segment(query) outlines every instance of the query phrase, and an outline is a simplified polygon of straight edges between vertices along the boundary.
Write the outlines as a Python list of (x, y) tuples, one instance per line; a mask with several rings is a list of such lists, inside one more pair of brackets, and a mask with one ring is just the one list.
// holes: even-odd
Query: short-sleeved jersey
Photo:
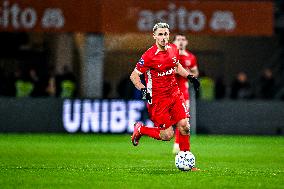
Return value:
[(152, 97), (152, 102), (154, 103), (161, 99), (165, 99), (175, 95), (181, 95), (177, 84), (175, 67), (178, 62), (179, 54), (177, 47), (173, 44), (168, 44), (165, 51), (160, 51), (156, 45), (154, 45), (150, 48), (144, 53), (139, 61), (136, 65), (135, 71), (141, 74), (145, 74), (145, 78), (147, 87), (147, 91), (149, 92)]
[[(191, 52), (187, 51), (187, 55), (179, 55), (179, 61), (182, 66), (186, 69), (190, 69), (196, 66), (197, 66), (197, 60), (195, 56)], [(188, 79), (183, 77), (179, 75), (176, 75), (179, 88), (180, 88), (181, 92), (183, 92), (186, 100), (190, 99), (189, 98), (188, 91)]]

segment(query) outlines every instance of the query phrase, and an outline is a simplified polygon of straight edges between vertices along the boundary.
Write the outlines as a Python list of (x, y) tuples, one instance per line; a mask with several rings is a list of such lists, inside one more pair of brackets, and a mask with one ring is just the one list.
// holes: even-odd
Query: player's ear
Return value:
[(153, 34), (153, 38), (156, 39), (156, 36), (154, 32)]
[(188, 40), (186, 40), (185, 46), (189, 45), (188, 44)]

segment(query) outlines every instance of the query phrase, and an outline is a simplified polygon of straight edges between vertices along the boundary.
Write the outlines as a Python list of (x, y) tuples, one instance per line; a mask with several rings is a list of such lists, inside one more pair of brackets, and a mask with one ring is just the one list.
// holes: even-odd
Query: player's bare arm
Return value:
[[(199, 75), (198, 67), (196, 66), (193, 67), (189, 69), (188, 68), (184, 68), (179, 62), (179, 65), (185, 69), (189, 74), (190, 75), (191, 75), (197, 78)], [(176, 69), (176, 73), (180, 75), (182, 74), (179, 74), (177, 69), (178, 67), (177, 65)]]
[(137, 72), (139, 71), (134, 70), (133, 71), (130, 76), (130, 79), (134, 85), (138, 90), (142, 90), (140, 89), (144, 88), (146, 87), (142, 84), (140, 77), (141, 74)]
[(182, 76), (183, 77), (188, 78), (191, 83), (193, 84), (195, 91), (198, 91), (199, 89), (200, 84), (197, 78), (198, 77), (196, 77), (193, 75), (192, 75), (184, 68), (183, 67), (180, 63), (177, 63), (176, 68), (175, 66), (176, 72), (176, 73)]
[(191, 75), (195, 76), (193, 77), (198, 77), (199, 75), (199, 71), (197, 66), (195, 66), (188, 70), (188, 71), (190, 74)]
[(134, 70), (131, 75), (130, 78), (132, 82), (138, 90), (140, 90), (142, 94), (142, 99), (145, 100), (149, 100), (147, 101), (151, 102), (151, 98), (152, 99), (150, 94), (148, 93), (146, 88), (142, 83), (140, 77), (141, 73), (139, 73), (139, 71), (135, 69)]
[(185, 78), (186, 78), (191, 74), (184, 68), (183, 67), (180, 63), (177, 63), (176, 68), (175, 66), (176, 72), (176, 73), (180, 75)]

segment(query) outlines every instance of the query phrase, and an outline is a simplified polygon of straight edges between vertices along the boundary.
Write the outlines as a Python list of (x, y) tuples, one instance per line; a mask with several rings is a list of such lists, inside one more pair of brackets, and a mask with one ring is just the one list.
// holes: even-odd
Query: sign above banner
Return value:
[(100, 14), (101, 10), (100, 1), (72, 0), (25, 0), (21, 1), (13, 0), (5, 0), (0, 2), (0, 31), (12, 31), (10, 32), (19, 31), (46, 32), (102, 32), (101, 28), (101, 18)]
[(147, 1), (147, 4), (143, 1), (127, 0), (127, 6), (120, 6), (123, 4), (119, 1), (115, 1), (111, 0), (111, 9), (107, 8), (107, 5), (103, 4), (102, 14), (104, 23), (103, 28), (104, 32), (151, 32), (154, 24), (160, 21), (168, 23), (174, 32), (180, 32), (198, 34), (221, 35), (241, 35), (258, 36), (260, 35), (269, 36), (273, 34), (273, 2), (245, 1), (203, 1), (199, 2), (193, 1)]
[(21, 1), (11, 0), (5, 0), (0, 2), (0, 31), (22, 31), (45, 32), (88, 32), (111, 33), (140, 33), (151, 32), (153, 25), (157, 22), (167, 22), (170, 26), (172, 32), (180, 32), (196, 34), (221, 35), (230, 35), (237, 36), (241, 35), (254, 36), (269, 36), (273, 35), (273, 2), (245, 1), (203, 1), (199, 2), (179, 1), (166, 1), (162, 0), (152, 1), (145, 1), (129, 0), (125, 1), (119, 0), (60, 0), (46, 0), (42, 1), (34, 0), (25, 0)]

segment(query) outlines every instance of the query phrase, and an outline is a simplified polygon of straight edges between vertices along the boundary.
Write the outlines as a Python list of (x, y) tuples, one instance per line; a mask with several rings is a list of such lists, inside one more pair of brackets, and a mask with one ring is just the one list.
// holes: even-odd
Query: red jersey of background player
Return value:
[[(190, 52), (186, 50), (187, 55), (179, 55), (179, 61), (182, 66), (186, 69), (189, 70), (194, 67), (197, 66), (197, 60), (195, 56)], [(185, 100), (189, 100), (189, 86), (188, 79), (180, 76), (181, 75), (177, 75), (176, 78), (177, 78), (177, 82), (181, 92), (183, 93)]]
[(147, 87), (147, 91), (149, 92), (152, 97), (152, 102), (155, 103), (159, 100), (168, 98), (172, 96), (181, 95), (177, 82), (176, 77), (175, 67), (178, 61), (179, 56), (179, 52), (175, 44), (168, 44), (166, 51), (159, 51), (157, 45), (155, 44), (144, 53), (139, 61), (136, 65), (135, 70), (140, 73), (145, 73), (145, 78)]

